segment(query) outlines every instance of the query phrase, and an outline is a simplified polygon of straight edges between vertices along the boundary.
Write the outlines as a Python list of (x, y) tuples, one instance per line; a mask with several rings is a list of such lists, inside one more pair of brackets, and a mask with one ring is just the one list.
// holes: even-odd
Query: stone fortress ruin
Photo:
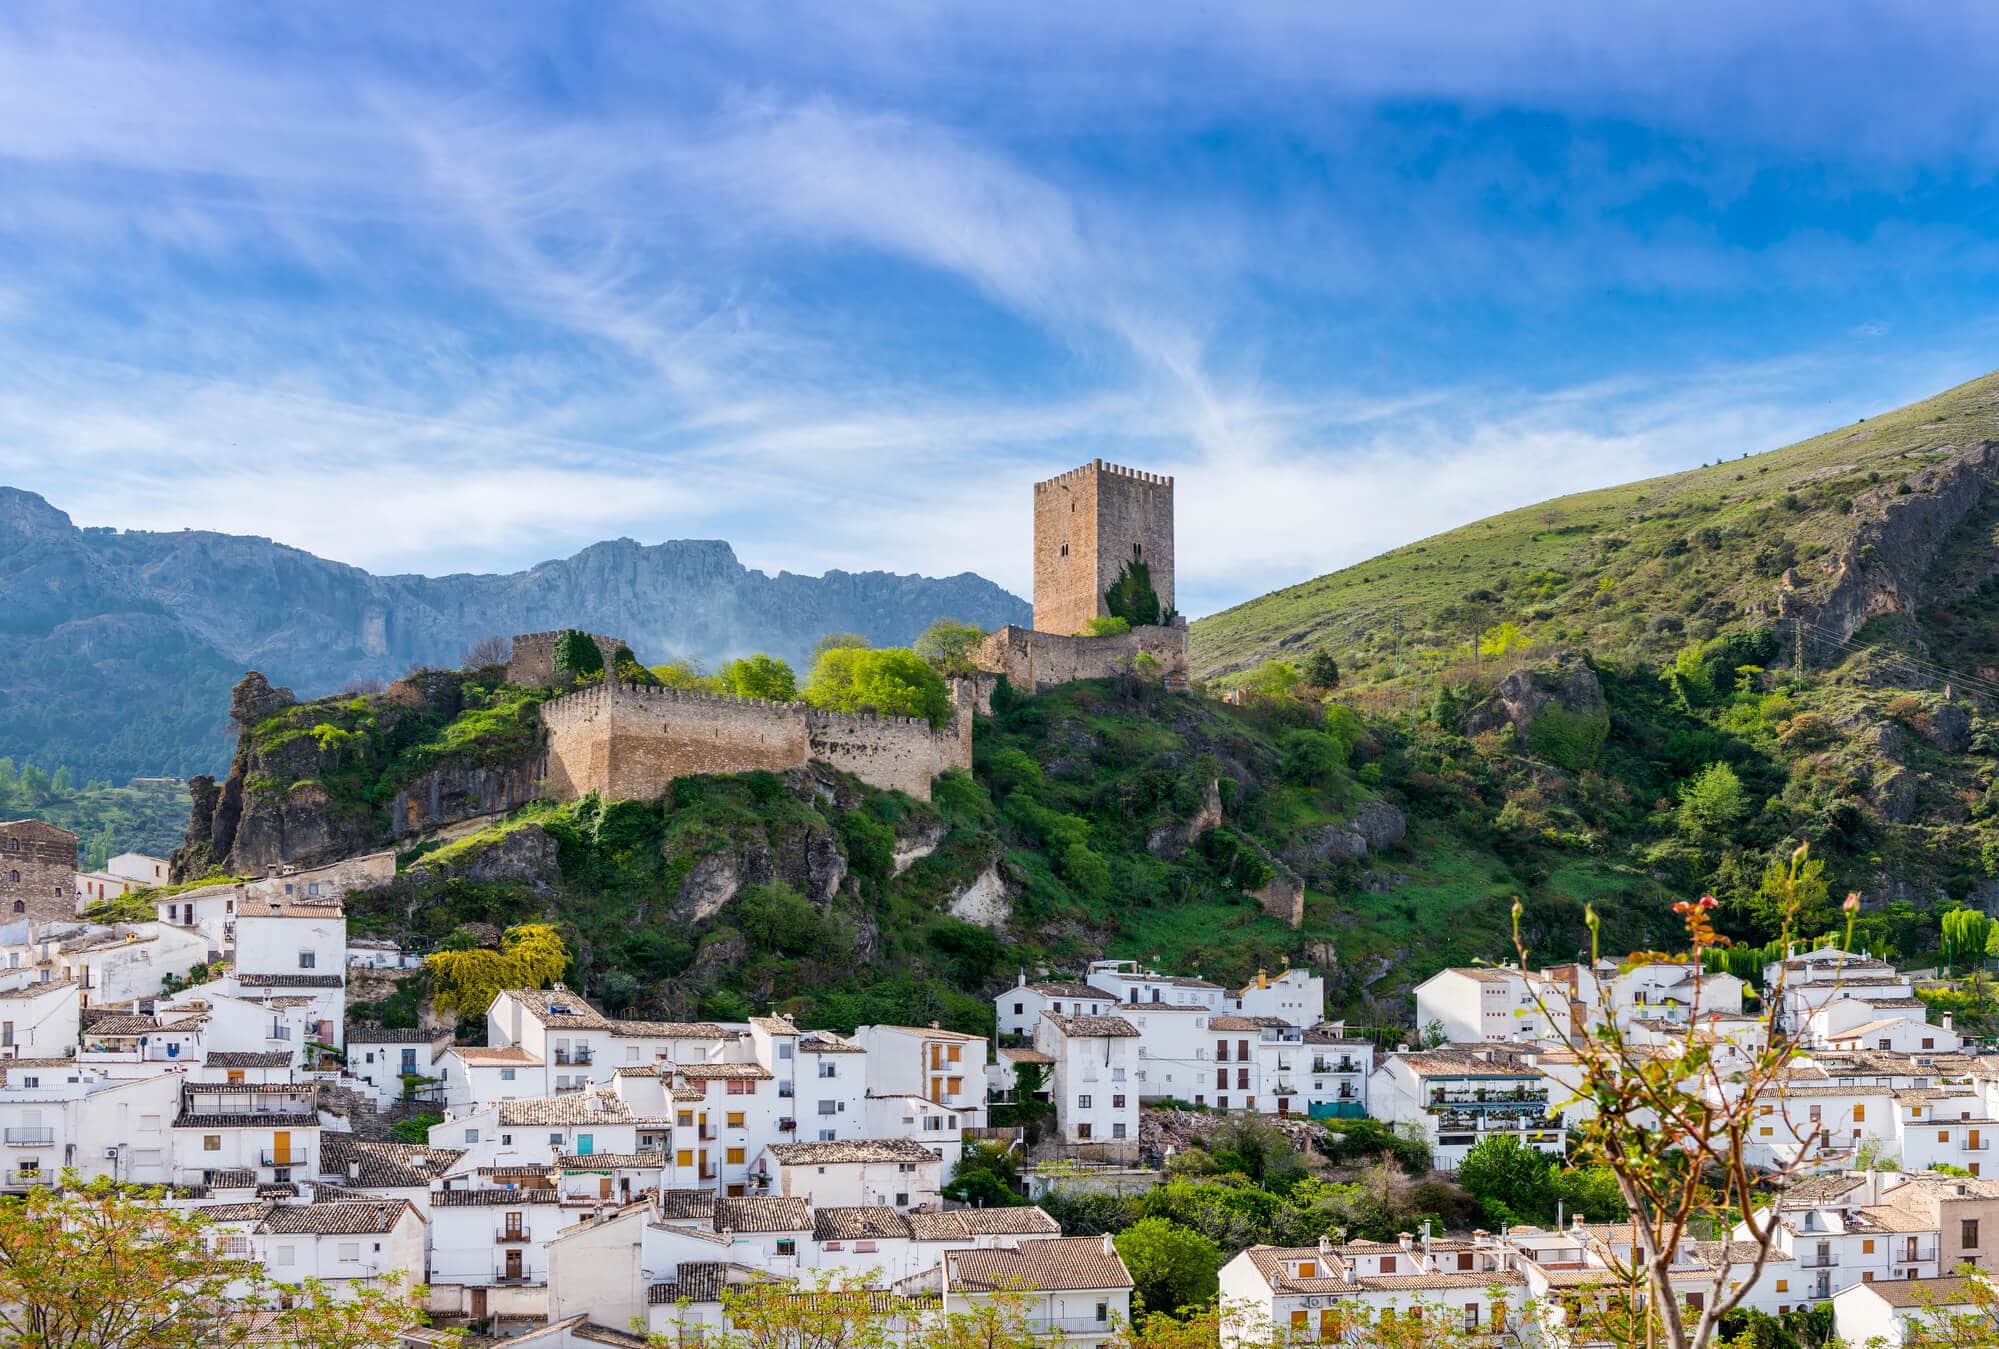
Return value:
[[(1173, 479), (1097, 461), (1034, 486), (1034, 628), (1003, 627), (983, 641), (974, 659), (984, 677), (952, 680), (953, 723), (936, 729), (923, 719), (830, 712), (808, 706), (622, 683), (613, 676), (545, 703), (539, 708), (547, 739), (544, 776), (548, 793), (569, 800), (594, 791), (609, 799), (655, 799), (677, 778), (694, 774), (793, 769), (817, 761), (877, 786), (929, 800), (932, 779), (952, 767), (971, 769), (973, 711), (987, 711), (995, 675), (1025, 692), (1132, 671), (1141, 654), (1157, 662), (1168, 684), (1185, 685), (1188, 668), (1187, 626), (1174, 612)], [(1080, 635), (1090, 620), (1110, 615), (1109, 593), (1133, 572), (1148, 579), (1162, 619), (1110, 637)], [(515, 636), (508, 666), (508, 682), (534, 687), (555, 683), (558, 631)], [(622, 640), (589, 633), (609, 670)]]

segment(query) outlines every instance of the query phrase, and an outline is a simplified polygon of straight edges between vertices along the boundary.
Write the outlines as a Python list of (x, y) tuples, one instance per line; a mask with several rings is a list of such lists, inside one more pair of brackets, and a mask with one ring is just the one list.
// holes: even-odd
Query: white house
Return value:
[(1086, 985), (1104, 990), (1126, 1008), (1139, 1004), (1152, 1003), (1202, 1007), (1210, 1012), (1223, 1010), (1226, 991), (1220, 985), (1194, 977), (1166, 975), (1145, 968), (1138, 962), (1130, 960), (1099, 960), (1088, 964), (1085, 980)]
[(261, 1084), (181, 1081), (179, 1111), (172, 1119), (168, 1139), (173, 1173), (178, 1183), (208, 1183), (217, 1172), (253, 1171), (259, 1183), (284, 1183), (317, 1175), (320, 1128), (315, 1086), (311, 1084)]
[(372, 1093), (380, 1105), (388, 1105), (404, 1098), (405, 1077), (432, 1079), (436, 1085), (430, 1099), (445, 1101), (444, 1072), (438, 1061), (449, 1046), (450, 1032), (441, 1030), (395, 1029), (349, 1022), (343, 1036), (346, 1058), (346, 1077)]
[(477, 1321), (498, 1315), (544, 1317), (548, 1307), (548, 1244), (569, 1221), (552, 1187), (446, 1189), (432, 1194), (429, 1264), (432, 1312), (465, 1315)]
[(11, 1059), (0, 1065), (0, 1188), (17, 1193), (33, 1185), (53, 1183), (65, 1168), (75, 1168), (84, 1180), (103, 1178), (161, 1185), (172, 1179), (169, 1152), (169, 1126), (174, 1117), (181, 1085), (177, 1078), (163, 1074), (120, 1079), (71, 1060)]
[(1899, 1349), (1911, 1343), (1971, 1344), (1992, 1342), (1994, 1306), (1999, 1303), (1999, 1294), (1982, 1275), (1975, 1277), (1986, 1286), (1975, 1288), (1973, 1276), (1951, 1276), (1855, 1284), (1832, 1298), (1834, 1334), (1840, 1344), (1882, 1349)]
[(1246, 1017), (1275, 1017), (1292, 1026), (1302, 1028), (1319, 1024), (1325, 1018), (1324, 980), (1305, 969), (1287, 968), (1274, 978), (1261, 970), (1252, 982), (1229, 994), (1226, 999), (1226, 1010)]
[(1473, 1146), (1496, 1133), (1513, 1134), (1523, 1145), (1556, 1154), (1566, 1146), (1558, 1099), (1550, 1099), (1555, 1086), (1524, 1054), (1503, 1045), (1470, 1043), (1442, 1046), (1429, 1050), (1393, 1053), (1385, 1057), (1370, 1079), (1369, 1102), (1375, 1117), (1409, 1129), (1431, 1146), (1437, 1168), (1454, 1170)]
[(1107, 1234), (1100, 1237), (1055, 1237), (1022, 1241), (1016, 1246), (946, 1251), (940, 1269), (944, 1315), (977, 1310), (1002, 1298), (1020, 1309), (1032, 1329), (1071, 1345), (1109, 1345), (1120, 1327), (1130, 1323), (1133, 1280)]
[(253, 1250), (276, 1283), (295, 1285), (314, 1278), (326, 1284), (330, 1293), (338, 1297), (356, 1285), (419, 1286), (425, 1278), (427, 1222), (415, 1207), (405, 1200), (368, 1199), (302, 1204), (272, 1204), (252, 1229)]
[(882, 1025), (858, 1027), (853, 1038), (866, 1052), (867, 1089), (878, 1094), (917, 1094), (957, 1112), (965, 1127), (984, 1127), (987, 1121), (985, 1069), (988, 1044), (986, 1037), (939, 1029)]
[(1416, 987), (1416, 1016), (1419, 1027), (1439, 1025), (1450, 1043), (1461, 1044), (1489, 1041), (1533, 1040), (1570, 1032), (1573, 1020), (1571, 989), (1557, 978), (1509, 967), (1457, 967), (1444, 969)]
[(1401, 1243), (1358, 1242), (1298, 1247), (1252, 1246), (1237, 1255), (1220, 1270), (1221, 1342), (1228, 1347), (1267, 1344), (1277, 1340), (1340, 1343), (1363, 1327), (1413, 1315), (1471, 1332), (1496, 1332), (1519, 1325), (1528, 1294), (1527, 1281), (1507, 1252), (1489, 1243), (1425, 1242), (1420, 1247), (1406, 1237)]
[(75, 1054), (79, 1044), (81, 989), (77, 981), (68, 979), (21, 983), (0, 990), (0, 1058), (63, 1058)]
[(866, 1137), (866, 1100), (868, 1093), (868, 1052), (856, 1041), (827, 1031), (807, 1031), (797, 1041), (797, 1133), (800, 1138), (822, 1142)]
[(1044, 1011), (1059, 1015), (1104, 1015), (1117, 1000), (1112, 994), (1084, 983), (1066, 980), (1044, 980), (1029, 982), (1023, 971), (1014, 987), (1004, 990), (994, 998), (997, 1033), (1003, 1037), (1031, 1037)]
[(759, 1193), (808, 1198), (815, 1204), (833, 1207), (888, 1206), (904, 1209), (940, 1203), (942, 1161), (934, 1151), (907, 1139), (782, 1143), (769, 1146), (755, 1160), (752, 1178)]
[(1138, 1091), (1142, 1100), (1176, 1099), (1200, 1105), (1216, 1104), (1213, 1077), (1215, 1063), (1210, 1054), (1215, 1042), (1209, 1024), (1218, 1013), (1204, 1005), (1146, 1002), (1119, 1008), (1117, 1013), (1138, 1031)]
[(1138, 1030), (1120, 1015), (1068, 1016), (1047, 1012), (1035, 1030), (1035, 1048), (1051, 1057), (1050, 1093), (1056, 1107), (1058, 1128), (1064, 1142), (1075, 1144), (1127, 1142), (1134, 1147), (1138, 1132)]

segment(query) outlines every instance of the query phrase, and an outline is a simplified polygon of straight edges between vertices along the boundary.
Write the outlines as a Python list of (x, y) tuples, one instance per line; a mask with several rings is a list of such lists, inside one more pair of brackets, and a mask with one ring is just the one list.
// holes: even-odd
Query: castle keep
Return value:
[(32, 818), (12, 821), (0, 821), (0, 922), (22, 915), (41, 920), (73, 919), (76, 909), (77, 834)]
[[(1141, 655), (1157, 662), (1168, 685), (1184, 686), (1188, 677), (1188, 637), (1184, 621), (1174, 614), (1173, 478), (1098, 461), (1034, 485), (1034, 628), (1008, 625), (987, 637), (974, 657), (980, 669), (1005, 676), (1010, 686), (1029, 692), (1080, 679), (1101, 678), (1132, 671)], [(1092, 619), (1109, 615), (1106, 595), (1133, 563), (1145, 568), (1164, 621), (1157, 625), (1139, 625), (1123, 636), (1078, 636)]]
[(1079, 633), (1091, 619), (1109, 614), (1104, 598), (1129, 563), (1144, 564), (1163, 613), (1173, 608), (1174, 564), (1173, 478), (1097, 461), (1034, 485), (1034, 563), (1033, 624), (1036, 632), (1067, 634)]

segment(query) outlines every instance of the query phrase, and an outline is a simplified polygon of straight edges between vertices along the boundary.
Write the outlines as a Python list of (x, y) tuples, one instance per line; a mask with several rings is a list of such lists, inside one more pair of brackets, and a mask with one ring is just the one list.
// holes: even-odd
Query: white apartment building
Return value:
[(444, 1070), (439, 1062), (449, 1045), (450, 1032), (417, 1028), (395, 1029), (349, 1022), (343, 1034), (346, 1059), (343, 1079), (370, 1092), (383, 1107), (404, 1098), (405, 1078), (433, 1079), (438, 1085), (431, 1099), (445, 1101)]
[(1530, 1291), (1516, 1254), (1493, 1242), (1414, 1241), (1406, 1237), (1401, 1243), (1356, 1242), (1298, 1247), (1250, 1246), (1221, 1269), (1222, 1345), (1237, 1349), (1280, 1341), (1342, 1343), (1361, 1328), (1412, 1315), (1474, 1333), (1518, 1328)]
[(517, 1188), (472, 1188), (435, 1191), (431, 1196), (429, 1270), (432, 1312), (464, 1315), (481, 1322), (489, 1316), (545, 1318), (548, 1308), (548, 1245), (571, 1220), (551, 1186)]
[(1955, 1275), (1890, 1283), (1856, 1284), (1835, 1295), (1833, 1331), (1839, 1344), (1867, 1346), (1871, 1349), (1900, 1349), (1907, 1344), (1937, 1344), (1940, 1338), (1976, 1333), (1976, 1327), (1989, 1317), (1994, 1298), (1991, 1288), (1974, 1289), (1971, 1277)]
[(176, 1183), (211, 1184), (217, 1174), (250, 1172), (258, 1184), (277, 1184), (310, 1178), (318, 1173), (320, 1126), (315, 1085), (198, 1082), (179, 1079), (179, 1107), (165, 1141)]
[(853, 1140), (867, 1136), (868, 1062), (866, 1050), (854, 1040), (825, 1031), (807, 1031), (797, 1041), (797, 1137), (812, 1141)]
[(181, 1088), (178, 1078), (163, 1074), (121, 1079), (71, 1060), (10, 1059), (0, 1066), (0, 1189), (18, 1193), (33, 1185), (53, 1183), (66, 1168), (74, 1168), (85, 1181), (102, 1178), (162, 1185), (172, 1179), (167, 1129), (174, 1116)]
[(79, 1043), (81, 988), (73, 979), (16, 983), (12, 988), (0, 988), (0, 1059), (60, 1059), (76, 1054)]
[(1453, 1171), (1475, 1145), (1496, 1133), (1513, 1134), (1524, 1145), (1555, 1154), (1564, 1151), (1566, 1133), (1559, 1117), (1562, 1098), (1568, 1095), (1516, 1048), (1490, 1044), (1467, 1043), (1387, 1055), (1370, 1078), (1369, 1103), (1375, 1118), (1409, 1129), (1431, 1147), (1436, 1167)]
[(755, 1193), (810, 1198), (815, 1204), (836, 1207), (888, 1206), (903, 1210), (939, 1203), (943, 1163), (934, 1151), (908, 1139), (773, 1143), (756, 1158), (752, 1173)]
[(858, 1027), (852, 1039), (866, 1051), (867, 1090), (879, 1094), (909, 1094), (921, 1096), (957, 1113), (963, 1126), (981, 1128), (987, 1124), (985, 1068), (989, 1041), (985, 1037), (944, 1030), (934, 1025), (927, 1028), (882, 1025)]
[(1119, 1327), (1130, 1324), (1133, 1280), (1108, 1235), (1097, 1237), (1054, 1237), (1024, 1240), (1016, 1246), (946, 1251), (939, 1269), (944, 1316), (976, 1311), (1001, 1299), (1019, 1308), (1032, 1330), (1066, 1345), (1083, 1346), (1108, 1345)]
[(1223, 1011), (1226, 990), (1217, 984), (1194, 977), (1163, 975), (1131, 960), (1100, 960), (1089, 963), (1084, 983), (1088, 986), (1106, 991), (1121, 1005), (1121, 1011), (1140, 1004), (1162, 1004), (1200, 1007), (1210, 1012)]
[(1454, 967), (1441, 971), (1416, 987), (1416, 1015), (1418, 1027), (1440, 1026), (1450, 1044), (1467, 1044), (1488, 1041), (1527, 1041), (1547, 1038), (1570, 1028), (1559, 1019), (1570, 1015), (1572, 999), (1567, 985), (1551, 977), (1536, 975), (1511, 967)]
[(1228, 994), (1225, 999), (1225, 1010), (1240, 1016), (1276, 1018), (1293, 1027), (1303, 1028), (1319, 1024), (1325, 1019), (1324, 979), (1304, 969), (1288, 968), (1273, 978), (1261, 970), (1252, 982)]
[(1050, 1094), (1056, 1108), (1058, 1131), (1066, 1144), (1117, 1143), (1135, 1144), (1138, 1134), (1138, 1029), (1120, 1015), (1068, 1016), (1047, 1012), (1035, 1030), (1035, 1048), (1051, 1058)]

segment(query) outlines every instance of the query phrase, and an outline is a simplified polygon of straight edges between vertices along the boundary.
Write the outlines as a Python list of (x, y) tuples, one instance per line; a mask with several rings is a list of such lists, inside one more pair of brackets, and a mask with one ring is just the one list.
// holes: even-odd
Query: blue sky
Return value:
[(1197, 615), (1500, 508), (1785, 443), (1994, 368), (1999, 226), (1999, 13), (1980, 5), (1541, 4), (1268, 5), (12, 6), (0, 10), (0, 481), (40, 491), (84, 524), (255, 532), (376, 570), (494, 570), (531, 564), (603, 537), (725, 537), (760, 568), (978, 571), (1026, 591), (1029, 482), (1098, 455), (1177, 475), (1181, 606)]

